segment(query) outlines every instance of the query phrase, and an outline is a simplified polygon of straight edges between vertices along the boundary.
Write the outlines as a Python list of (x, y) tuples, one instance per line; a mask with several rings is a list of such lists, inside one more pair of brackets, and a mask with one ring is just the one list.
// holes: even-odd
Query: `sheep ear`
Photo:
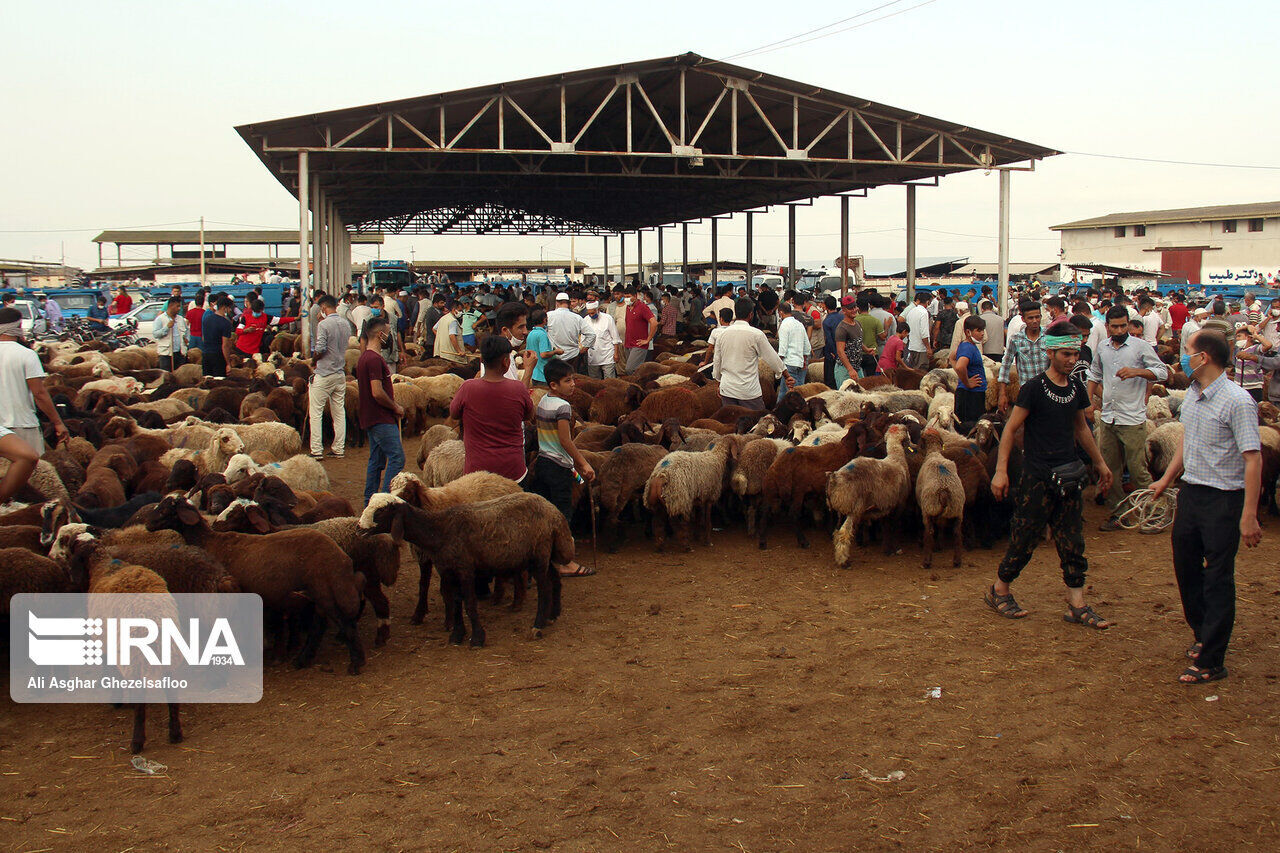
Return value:
[(177, 514), (179, 521), (187, 525), (194, 525), (199, 523), (200, 519), (199, 513), (192, 507), (186, 504), (182, 504), (177, 507)]
[(250, 506), (246, 508), (247, 515), (253, 527), (258, 533), (265, 534), (270, 532), (270, 522), (263, 510), (259, 507)]

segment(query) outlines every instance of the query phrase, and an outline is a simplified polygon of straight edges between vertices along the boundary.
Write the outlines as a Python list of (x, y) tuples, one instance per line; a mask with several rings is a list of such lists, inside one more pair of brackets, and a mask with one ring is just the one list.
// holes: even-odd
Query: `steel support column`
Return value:
[(998, 243), (998, 273), (997, 312), (1004, 315), (1007, 311), (1009, 284), (1010, 196), (1011, 172), (1002, 168), (999, 172), (999, 220)]
[[(298, 154), (299, 239), (299, 280), (300, 306), (305, 306), (308, 280), (310, 271), (310, 252), (309, 248), (310, 234), (309, 222), (310, 208), (310, 181), (308, 152), (303, 151)], [(310, 355), (310, 331), (306, 322), (300, 322), (302, 337), (303, 354)]]
[(841, 195), (840, 200), (840, 231), (841, 297), (847, 296), (848, 288), (849, 262), (848, 258), (849, 252), (849, 196)]
[(712, 283), (713, 291), (718, 284), (718, 219), (713, 217), (711, 220), (711, 263)]
[(643, 232), (639, 230), (636, 232), (637, 244), (637, 277), (642, 284), (647, 284), (643, 270)]
[(604, 286), (606, 289), (610, 288), (609, 273), (608, 236), (602, 237), (603, 245), (603, 262)]
[(914, 302), (916, 282), (916, 185), (906, 184), (906, 299), (908, 304)]
[[(665, 286), (665, 270), (664, 247), (664, 230), (662, 226), (657, 227), (657, 245), (658, 273), (659, 281)], [(683, 290), (683, 283), (680, 289)]]
[(754, 213), (750, 211), (746, 213), (746, 222), (745, 251), (746, 281), (749, 290), (753, 276), (753, 235)]
[(688, 259), (688, 222), (682, 223), (682, 257), (681, 264), (682, 276), (686, 284), (689, 280)]
[(620, 279), (623, 283), (624, 287), (628, 285), (626, 266), (625, 239), (625, 232), (619, 232), (620, 248)]
[(794, 288), (798, 281), (796, 251), (796, 208), (795, 204), (788, 204), (788, 267), (787, 274), (784, 279), (787, 287)]

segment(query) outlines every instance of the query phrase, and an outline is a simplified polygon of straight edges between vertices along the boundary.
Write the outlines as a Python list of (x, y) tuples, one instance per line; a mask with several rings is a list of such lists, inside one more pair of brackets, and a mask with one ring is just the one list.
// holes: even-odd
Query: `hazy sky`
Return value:
[[(59, 258), (84, 267), (97, 264), (92, 235), (109, 227), (190, 226), (203, 214), (211, 227), (260, 226), (296, 229), (297, 205), (232, 130), (236, 124), (691, 51), (720, 59), (872, 9), (886, 0), (781, 4), (775, 2), (614, 4), (573, 0), (549, 3), (272, 2), (10, 3), (6, 9), (6, 83), (0, 96), (6, 127), (0, 138), (0, 258)], [(1194, 0), (1076, 0), (1056, 4), (990, 0), (906, 0), (842, 26), (866, 22), (901, 9), (920, 8), (807, 44), (735, 60), (738, 64), (1066, 151), (1278, 167), (1264, 170), (1139, 163), (1068, 154), (1013, 177), (1012, 260), (1055, 261), (1059, 244), (1050, 224), (1117, 211), (1280, 199), (1280, 164), (1274, 41), (1280, 6), (1272, 0), (1205, 3)], [(919, 254), (995, 260), (997, 177), (974, 173), (944, 179), (940, 187), (919, 189)], [(569, 257), (569, 238), (390, 237), (382, 257), (455, 258)], [(873, 258), (903, 256), (904, 190), (888, 186), (852, 203), (852, 251)], [(838, 252), (838, 206), (829, 200), (799, 211), (799, 259), (832, 259)], [(756, 219), (758, 261), (785, 260), (786, 209)], [(741, 219), (721, 224), (721, 257), (742, 255)], [(709, 257), (706, 224), (691, 229), (691, 256)], [(578, 257), (599, 262), (601, 238), (578, 239)]]

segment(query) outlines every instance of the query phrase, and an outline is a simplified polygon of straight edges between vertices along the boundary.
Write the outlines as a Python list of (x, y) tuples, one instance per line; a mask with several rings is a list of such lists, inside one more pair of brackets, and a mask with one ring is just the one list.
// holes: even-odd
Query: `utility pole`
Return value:
[(206, 286), (205, 240), (204, 217), (200, 216), (200, 232), (199, 236), (200, 246), (200, 261), (199, 265), (200, 275), (200, 285), (202, 289)]

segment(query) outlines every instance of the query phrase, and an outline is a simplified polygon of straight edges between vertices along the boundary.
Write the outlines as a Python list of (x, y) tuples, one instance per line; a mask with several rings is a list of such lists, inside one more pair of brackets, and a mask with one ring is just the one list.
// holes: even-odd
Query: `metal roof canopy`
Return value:
[(240, 126), (237, 130), (286, 189), (302, 200), (298, 181), (300, 154), (308, 157), (307, 170), (341, 221), (355, 230), (418, 234), (607, 234), (642, 229), (885, 185), (936, 180), (940, 175), (995, 167), (1033, 169), (1035, 160), (1061, 152), (688, 53), (674, 56)]
[[(94, 237), (92, 242), (125, 245), (199, 245), (201, 241), (201, 232), (193, 230), (107, 230)], [(298, 231), (266, 230), (240, 231), (223, 231), (207, 230), (203, 234), (203, 244), (211, 245), (298, 245)], [(385, 242), (381, 233), (365, 233), (351, 238), (354, 244), (380, 244)]]

